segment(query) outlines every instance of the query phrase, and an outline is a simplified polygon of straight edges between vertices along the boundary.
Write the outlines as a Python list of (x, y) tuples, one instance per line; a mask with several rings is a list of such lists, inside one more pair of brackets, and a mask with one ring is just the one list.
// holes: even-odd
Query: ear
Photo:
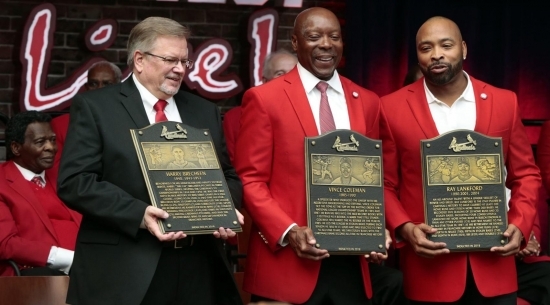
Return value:
[(296, 35), (292, 35), (291, 37), (291, 41), (294, 52), (298, 51), (297, 50), (297, 37)]
[(464, 59), (467, 57), (467, 49), (466, 42), (464, 41), (462, 41), (462, 55)]
[(135, 70), (139, 73), (141, 73), (143, 71), (144, 59), (144, 55), (141, 51), (137, 50), (135, 50), (133, 56), (134, 54), (134, 70)]
[(10, 145), (10, 147), (11, 151), (14, 156), (19, 157), (21, 154), (21, 150), (22, 144), (18, 143), (14, 141), (12, 141)]

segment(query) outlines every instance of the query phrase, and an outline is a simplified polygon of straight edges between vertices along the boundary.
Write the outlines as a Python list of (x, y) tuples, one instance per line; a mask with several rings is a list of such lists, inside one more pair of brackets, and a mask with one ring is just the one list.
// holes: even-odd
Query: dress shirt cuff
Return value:
[(285, 237), (290, 230), (293, 226), (297, 225), (296, 223), (292, 223), (285, 231), (280, 238), (279, 237), (278, 244), (282, 247), (286, 247), (284, 246), (288, 245), (288, 241), (285, 241)]
[(74, 253), (74, 251), (58, 247), (52, 246), (48, 259), (47, 263), (49, 268), (56, 269), (68, 274), (72, 264)]

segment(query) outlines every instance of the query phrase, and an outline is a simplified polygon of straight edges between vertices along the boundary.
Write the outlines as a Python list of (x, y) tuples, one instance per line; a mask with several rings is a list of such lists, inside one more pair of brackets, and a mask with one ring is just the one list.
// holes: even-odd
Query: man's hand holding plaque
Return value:
[(236, 232), (240, 232), (243, 221), (243, 217), (235, 208), (211, 138), (208, 130), (197, 129), (177, 122), (164, 121), (138, 130), (131, 130), (132, 136), (152, 205), (146, 209), (143, 221), (143, 227), (147, 229), (161, 241), (170, 241), (184, 238), (188, 235), (205, 234), (212, 234), (217, 238), (226, 239), (235, 236)]
[[(385, 231), (383, 187), (383, 170), (381, 153), (382, 149), (382, 141), (370, 139), (350, 130), (336, 130), (319, 136), (305, 139), (306, 165), (306, 184), (308, 208), (308, 227), (297, 228), (293, 235), (293, 247), (298, 255), (314, 259), (328, 258), (328, 253), (335, 254), (366, 254), (372, 261), (384, 260), (387, 243)], [(320, 252), (310, 248), (326, 249)]]
[[(441, 253), (442, 242), (450, 251), (488, 251), (497, 252), (505, 256), (514, 254), (518, 251), (522, 233), (513, 225), (508, 226), (507, 211), (507, 202), (504, 181), (502, 142), (501, 138), (494, 138), (469, 130), (455, 130), (431, 139), (421, 141), (421, 151), (426, 223), (411, 229), (408, 224), (403, 227), (404, 238), (408, 239), (419, 255), (430, 257)], [(506, 244), (510, 238), (510, 244)]]

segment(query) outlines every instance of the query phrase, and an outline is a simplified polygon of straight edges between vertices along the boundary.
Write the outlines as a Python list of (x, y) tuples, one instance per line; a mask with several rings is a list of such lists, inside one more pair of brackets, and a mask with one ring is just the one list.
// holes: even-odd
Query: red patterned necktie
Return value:
[(321, 134), (331, 131), (336, 129), (334, 120), (327, 96), (326, 91), (329, 85), (325, 82), (320, 81), (316, 86), (316, 87), (321, 93), (320, 107), (319, 114), (320, 126)]
[(164, 112), (164, 110), (168, 104), (167, 101), (159, 99), (155, 104), (154, 107), (153, 107), (156, 112), (155, 119), (155, 123), (166, 121), (168, 121), (168, 120)]
[(32, 182), (42, 188), (44, 188), (45, 185), (43, 180), (42, 177), (38, 176), (36, 176), (32, 178), (31, 181)]

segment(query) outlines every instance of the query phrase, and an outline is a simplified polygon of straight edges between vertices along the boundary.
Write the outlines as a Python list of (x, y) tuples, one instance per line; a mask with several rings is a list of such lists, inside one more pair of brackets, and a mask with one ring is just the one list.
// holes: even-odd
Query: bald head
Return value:
[(462, 36), (459, 28), (457, 24), (453, 21), (445, 17), (440, 16), (436, 16), (429, 19), (425, 22), (423, 24), (419, 29), (417, 33), (416, 40), (416, 44), (418, 45), (422, 36), (429, 34), (429, 32), (438, 32), (445, 31), (446, 34), (460, 42), (462, 42)]
[(296, 18), (292, 38), (292, 45), (295, 52), (297, 53), (298, 61), (305, 69), (321, 80), (328, 80), (333, 76), (334, 72), (340, 61), (343, 51), (343, 45), (340, 26), (338, 19), (332, 12), (326, 9), (318, 7), (303, 10)]
[(463, 61), (466, 57), (467, 51), (466, 44), (462, 39), (462, 35), (456, 23), (446, 17), (431, 17), (419, 28), (416, 38), (416, 47), (419, 66), (427, 81), (429, 86), (445, 86), (459, 81), (460, 88), (464, 82), (459, 78), (462, 75)]

